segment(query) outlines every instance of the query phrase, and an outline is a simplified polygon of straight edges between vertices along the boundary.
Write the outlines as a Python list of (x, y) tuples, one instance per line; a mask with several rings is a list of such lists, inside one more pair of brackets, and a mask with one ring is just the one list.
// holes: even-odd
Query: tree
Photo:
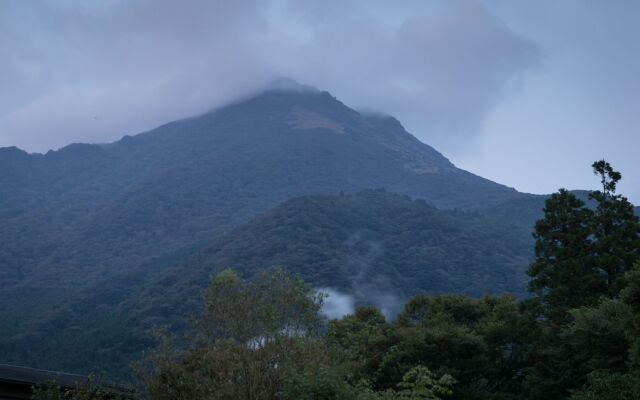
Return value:
[(640, 224), (631, 204), (623, 196), (616, 194), (617, 184), (623, 176), (602, 159), (592, 164), (594, 173), (599, 176), (602, 190), (590, 192), (591, 209), (564, 188), (546, 201), (543, 218), (535, 225), (535, 259), (527, 272), (532, 278), (528, 289), (538, 295), (527, 303), (538, 322), (538, 336), (531, 345), (528, 357), (530, 369), (527, 379), (530, 399), (550, 399), (565, 398), (570, 391), (585, 384), (589, 372), (596, 369), (617, 371), (624, 370), (628, 358), (629, 306), (618, 298), (636, 262), (640, 259)]
[(591, 307), (584, 307), (571, 310), (572, 322), (562, 331), (563, 338), (568, 344), (571, 349), (571, 358), (580, 375), (585, 376), (591, 371), (600, 370), (607, 370), (613, 372), (622, 372), (626, 371), (629, 359), (629, 334), (632, 330), (631, 321), (631, 309), (620, 299), (611, 299), (603, 297), (598, 305)]
[(574, 319), (565, 331), (566, 339), (573, 349), (573, 355), (579, 367), (587, 377), (585, 385), (574, 393), (571, 400), (597, 399), (640, 398), (640, 360), (637, 353), (640, 348), (640, 295), (640, 265), (636, 265), (633, 270), (626, 273), (624, 281), (626, 285), (616, 299), (603, 298), (596, 307), (585, 307), (570, 311)]
[[(379, 313), (370, 308), (359, 308), (354, 315), (331, 323), (328, 335), (329, 339), (344, 351), (355, 380), (367, 380), (373, 389), (380, 391), (396, 390), (403, 381), (408, 384), (415, 374), (421, 375), (423, 370), (415, 370), (409, 374), (414, 368), (427, 368), (437, 376), (452, 376), (458, 381), (452, 389), (455, 398), (476, 399), (521, 399), (525, 337), (529, 331), (527, 321), (514, 298), (492, 296), (476, 299), (459, 296), (441, 296), (419, 295), (409, 300), (395, 321), (387, 323)], [(401, 391), (409, 388), (403, 385)]]
[(626, 274), (625, 279), (626, 287), (620, 292), (620, 300), (628, 307), (630, 318), (629, 323), (626, 325), (628, 329), (627, 336), (630, 345), (629, 352), (629, 367), (640, 371), (640, 263), (637, 263), (634, 268)]
[(452, 387), (456, 384), (456, 380), (451, 376), (446, 374), (438, 378), (434, 373), (424, 366), (419, 365), (412, 368), (403, 376), (403, 380), (397, 385), (401, 389), (398, 393), (400, 399), (423, 400), (440, 400), (453, 394)]
[(392, 328), (387, 322), (383, 314), (376, 308), (369, 306), (359, 306), (352, 315), (348, 315), (339, 320), (329, 321), (326, 339), (329, 346), (337, 351), (341, 362), (350, 372), (349, 380), (354, 384), (361, 381), (366, 381), (377, 389), (385, 389), (393, 387), (402, 377), (402, 373), (397, 371), (380, 375), (379, 368), (387, 352), (395, 343)]
[(567, 310), (581, 306), (595, 304), (605, 288), (600, 276), (593, 268), (591, 235), (592, 231), (593, 211), (586, 207), (584, 202), (565, 189), (561, 189), (545, 201), (544, 217), (536, 223), (534, 232), (535, 244), (535, 260), (530, 266), (527, 272), (530, 277), (529, 290), (538, 296), (533, 301), (540, 316), (557, 325), (561, 325), (568, 322)]
[(206, 311), (194, 321), (195, 331), (187, 336), (185, 345), (181, 347), (164, 338), (159, 348), (148, 355), (146, 362), (138, 367), (148, 396), (160, 400), (193, 398), (212, 399), (277, 399), (285, 388), (292, 375), (308, 370), (310, 365), (321, 365), (326, 355), (319, 347), (320, 319), (318, 315), (324, 296), (315, 292), (298, 278), (292, 277), (280, 268), (261, 273), (252, 282), (245, 282), (231, 270), (226, 270), (215, 276), (205, 293)]
[(627, 374), (613, 373), (603, 370), (594, 372), (589, 375), (587, 384), (582, 389), (575, 391), (569, 400), (607, 400), (636, 399), (640, 398), (640, 374), (637, 372)]
[(616, 297), (624, 285), (624, 276), (640, 258), (640, 223), (632, 205), (626, 198), (616, 193), (617, 184), (623, 176), (607, 162), (602, 160), (592, 164), (593, 172), (600, 177), (602, 190), (590, 192), (589, 199), (595, 202), (595, 209), (591, 209), (565, 189), (561, 189), (546, 201), (543, 218), (536, 223), (534, 235), (535, 242), (535, 260), (527, 270), (530, 277), (529, 290), (538, 296), (532, 303), (538, 308), (539, 315), (559, 327), (572, 321), (567, 310), (597, 304), (601, 296)]
[(609, 163), (604, 160), (599, 160), (592, 165), (594, 173), (599, 176), (602, 186), (602, 190), (590, 192), (590, 198), (598, 203), (594, 213), (592, 224), (594, 267), (604, 278), (607, 289), (606, 295), (612, 298), (616, 297), (624, 284), (624, 276), (640, 258), (640, 222), (634, 211), (633, 205), (624, 197), (616, 193), (617, 184), (622, 178), (621, 173), (613, 169)]

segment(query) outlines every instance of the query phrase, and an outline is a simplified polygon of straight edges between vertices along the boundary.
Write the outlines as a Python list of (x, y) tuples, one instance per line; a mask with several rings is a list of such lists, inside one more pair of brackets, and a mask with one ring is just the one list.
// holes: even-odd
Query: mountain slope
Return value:
[[(475, 296), (491, 293), (508, 293), (518, 296), (526, 295), (526, 278), (524, 272), (532, 256), (530, 235), (522, 234), (519, 228), (473, 213), (451, 210), (440, 210), (418, 200), (379, 189), (339, 196), (308, 196), (289, 200), (200, 249), (195, 256), (177, 264), (158, 276), (146, 291), (136, 294), (131, 305), (131, 315), (159, 315), (148, 310), (154, 299), (159, 300), (155, 307), (176, 307), (186, 299), (199, 299), (197, 294), (203, 289), (212, 273), (230, 266), (249, 278), (261, 268), (281, 265), (317, 287), (330, 287), (358, 296), (360, 301), (375, 302), (391, 294), (403, 299), (420, 292), (441, 293), (457, 293)], [(150, 294), (159, 288), (173, 288), (161, 300)]]
[[(325, 92), (293, 92), (271, 91), (257, 97), (202, 116), (168, 124), (149, 132), (108, 145), (73, 145), (45, 155), (30, 155), (11, 149), (0, 152), (0, 162), (8, 172), (0, 182), (0, 192), (5, 194), (0, 202), (0, 217), (4, 223), (2, 241), (16, 247), (19, 271), (8, 270), (4, 276), (18, 279), (25, 270), (42, 265), (50, 266), (63, 262), (70, 268), (86, 272), (87, 265), (94, 269), (115, 257), (136, 257), (138, 252), (155, 253), (177, 248), (222, 232), (290, 197), (380, 187), (422, 198), (440, 208), (480, 209), (522, 196), (515, 191), (456, 168), (444, 157), (406, 132), (397, 121), (389, 117), (363, 116), (348, 108)], [(34, 254), (33, 262), (21, 263), (23, 253)], [(23, 227), (31, 220), (40, 222), (37, 227), (33, 224)], [(51, 279), (50, 273), (41, 278)]]

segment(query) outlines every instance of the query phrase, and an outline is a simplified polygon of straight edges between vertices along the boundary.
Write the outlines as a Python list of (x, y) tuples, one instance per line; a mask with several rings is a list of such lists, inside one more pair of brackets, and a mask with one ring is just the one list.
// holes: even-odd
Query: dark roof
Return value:
[(27, 368), (9, 365), (0, 364), (0, 382), (31, 386), (37, 384), (45, 384), (51, 381), (55, 382), (59, 385), (66, 388), (74, 388), (79, 385), (85, 385), (89, 382), (89, 378), (85, 376), (51, 371)]

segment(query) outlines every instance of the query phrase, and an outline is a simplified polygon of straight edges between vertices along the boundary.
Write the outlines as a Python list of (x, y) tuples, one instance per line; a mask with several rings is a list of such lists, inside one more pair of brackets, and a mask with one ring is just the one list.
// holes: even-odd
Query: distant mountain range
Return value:
[[(257, 268), (279, 263), (299, 273), (315, 285), (329, 285), (348, 291), (384, 278), (388, 289), (404, 295), (422, 291), (447, 291), (472, 294), (493, 292), (522, 294), (533, 223), (540, 216), (544, 197), (525, 194), (459, 169), (437, 151), (413, 137), (393, 117), (360, 114), (325, 92), (295, 86), (286, 90), (272, 90), (203, 115), (166, 124), (151, 131), (104, 145), (75, 144), (44, 154), (28, 154), (16, 148), (0, 148), (0, 317), (0, 361), (39, 367), (84, 372), (93, 367), (121, 367), (147, 342), (142, 330), (154, 322), (173, 321), (190, 307), (182, 307), (205, 285), (209, 275), (226, 265), (250, 275)], [(386, 254), (366, 264), (367, 251), (382, 248)], [(383, 187), (387, 192), (354, 192)], [(419, 203), (391, 192), (423, 200)], [(257, 216), (294, 197), (261, 217)]]

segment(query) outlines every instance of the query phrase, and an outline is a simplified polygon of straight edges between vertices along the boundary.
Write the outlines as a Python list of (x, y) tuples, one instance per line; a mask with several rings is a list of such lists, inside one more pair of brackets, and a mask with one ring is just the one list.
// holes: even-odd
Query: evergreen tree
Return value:
[(571, 318), (567, 313), (569, 309), (595, 305), (601, 296), (615, 298), (624, 286), (624, 276), (640, 258), (640, 223), (632, 204), (624, 197), (616, 193), (616, 187), (623, 175), (614, 170), (608, 162), (601, 160), (592, 165), (595, 174), (601, 178), (602, 190), (592, 191), (588, 197), (595, 202), (595, 209), (590, 209), (574, 195), (565, 189), (561, 189), (546, 201), (543, 218), (536, 223), (534, 235), (535, 239), (535, 260), (527, 271), (531, 279), (528, 289), (538, 295), (533, 301), (540, 315), (551, 323), (562, 325), (570, 322)]
[(634, 265), (640, 258), (640, 224), (632, 206), (626, 198), (616, 193), (616, 187), (622, 176), (602, 159), (592, 165), (595, 174), (601, 178), (602, 190), (590, 192), (589, 199), (594, 202), (592, 209), (563, 188), (546, 201), (543, 218), (535, 226), (535, 260), (527, 271), (531, 278), (529, 289), (537, 295), (529, 304), (538, 320), (538, 332), (529, 352), (530, 371), (527, 380), (531, 399), (555, 399), (566, 398), (572, 390), (586, 384), (589, 372), (599, 369), (617, 371), (624, 370), (629, 356), (629, 308), (617, 299), (626, 284)]
[(622, 176), (619, 172), (614, 170), (608, 162), (603, 160), (595, 162), (592, 166), (595, 174), (599, 176), (602, 184), (602, 190), (590, 192), (590, 198), (598, 203), (593, 216), (592, 226), (594, 267), (603, 277), (607, 287), (607, 295), (612, 298), (616, 297), (624, 285), (624, 276), (640, 258), (640, 227), (639, 218), (635, 215), (633, 205), (624, 197), (616, 192), (616, 187)]
[(593, 247), (591, 240), (592, 232), (593, 211), (586, 207), (584, 203), (566, 189), (561, 189), (545, 202), (544, 217), (535, 224), (535, 260), (529, 268), (528, 273), (531, 278), (528, 289), (538, 295), (531, 303), (536, 305), (536, 311), (544, 318), (554, 324), (559, 325), (566, 323), (568, 319), (567, 310), (581, 306), (594, 304), (606, 288), (599, 274), (594, 270), (592, 257)]

